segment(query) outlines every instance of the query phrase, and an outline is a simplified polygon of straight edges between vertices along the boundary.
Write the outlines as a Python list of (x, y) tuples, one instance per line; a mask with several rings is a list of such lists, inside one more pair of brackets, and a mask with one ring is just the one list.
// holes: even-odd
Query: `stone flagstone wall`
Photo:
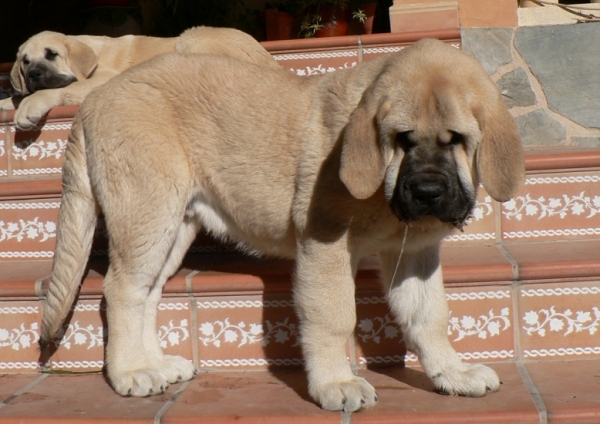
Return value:
[(461, 30), (462, 48), (479, 59), (497, 84), (518, 125), (525, 147), (556, 147), (560, 146), (575, 147), (600, 148), (600, 23), (557, 25), (510, 28), (483, 28), (465, 29)]

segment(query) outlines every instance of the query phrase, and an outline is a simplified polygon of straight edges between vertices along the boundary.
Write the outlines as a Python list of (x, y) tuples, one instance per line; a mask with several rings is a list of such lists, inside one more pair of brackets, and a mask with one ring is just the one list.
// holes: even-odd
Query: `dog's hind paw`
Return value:
[(486, 393), (497, 391), (501, 383), (498, 376), (495, 371), (488, 367), (480, 364), (467, 364), (461, 363), (461, 367), (454, 368), (450, 368), (431, 376), (431, 379), (435, 386), (437, 391), (444, 394), (465, 396), (472, 397), (483, 397)]
[(318, 389), (311, 390), (311, 394), (320, 404), (323, 409), (331, 411), (336, 411), (353, 412), (365, 408), (369, 408), (375, 406), (379, 400), (375, 389), (363, 378), (355, 376), (352, 380), (343, 382), (326, 384)]

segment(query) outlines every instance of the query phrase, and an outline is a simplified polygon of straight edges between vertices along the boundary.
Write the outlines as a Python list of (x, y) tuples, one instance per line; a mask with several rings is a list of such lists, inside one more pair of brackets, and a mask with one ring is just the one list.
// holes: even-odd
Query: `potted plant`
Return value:
[(367, 18), (364, 9), (360, 7), (364, 4), (365, 0), (299, 0), (301, 9), (303, 14), (300, 25), (300, 35), (306, 38), (316, 37), (339, 36), (346, 35), (348, 31), (350, 20), (354, 19), (360, 22), (365, 22)]

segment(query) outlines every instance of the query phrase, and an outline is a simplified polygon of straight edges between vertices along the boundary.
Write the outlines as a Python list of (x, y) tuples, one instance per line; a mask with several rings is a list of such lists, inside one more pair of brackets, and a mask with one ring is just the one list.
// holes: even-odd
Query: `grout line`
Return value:
[(497, 247), (498, 249), (507, 260), (511, 263), (512, 267), (513, 280), (516, 282), (520, 281), (520, 269), (518, 261), (514, 258), (502, 244), (498, 244)]
[(182, 384), (179, 388), (167, 402), (163, 406), (157, 413), (154, 419), (153, 424), (161, 424), (163, 415), (167, 412), (170, 407), (175, 403), (178, 398), (189, 385), (193, 380), (193, 379), (182, 383)]
[(13, 400), (30, 389), (49, 376), (51, 374), (42, 374), (36, 379), (18, 391), (1, 402), (0, 403), (0, 408), (4, 407), (5, 406)]
[(515, 360), (518, 361), (522, 360), (522, 350), (520, 332), (520, 321), (519, 294), (519, 287), (513, 284), (510, 289), (511, 290), (513, 317), (512, 321), (513, 327), (513, 337), (515, 356)]
[(363, 53), (362, 40), (360, 35), (357, 36), (358, 52), (358, 64), (363, 63)]
[(540, 422), (540, 424), (547, 424), (548, 422), (547, 410), (545, 405), (535, 385), (530, 376), (523, 363), (519, 362), (516, 362), (517, 367), (524, 383), (538, 411)]
[(192, 328), (190, 332), (192, 337), (192, 343), (193, 363), (196, 370), (198, 370), (200, 361), (199, 358), (199, 348), (198, 325), (198, 307), (197, 302), (193, 295), (189, 294), (189, 299), (191, 311), (191, 322)]

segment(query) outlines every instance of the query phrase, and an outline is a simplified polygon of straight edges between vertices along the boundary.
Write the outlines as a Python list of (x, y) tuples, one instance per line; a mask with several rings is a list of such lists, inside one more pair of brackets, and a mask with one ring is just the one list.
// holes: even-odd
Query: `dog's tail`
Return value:
[(56, 338), (77, 294), (90, 252), (99, 211), (97, 202), (92, 192), (88, 170), (84, 134), (80, 113), (74, 120), (66, 152), (66, 157), (63, 169), (63, 192), (58, 223), (55, 256), (44, 308), (42, 320), (40, 344), (43, 347)]

